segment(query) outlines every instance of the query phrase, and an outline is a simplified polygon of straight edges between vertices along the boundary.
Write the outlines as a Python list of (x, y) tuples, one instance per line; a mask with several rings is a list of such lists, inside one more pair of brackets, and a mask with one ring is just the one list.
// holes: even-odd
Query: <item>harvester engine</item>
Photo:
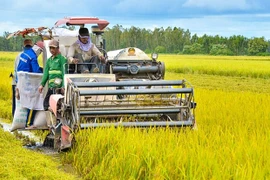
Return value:
[(138, 79), (159, 80), (164, 79), (165, 71), (165, 66), (163, 62), (157, 61), (157, 54), (153, 54), (152, 59), (147, 56), (143, 51), (139, 49), (134, 47), (129, 47), (131, 48), (127, 48), (108, 52), (108, 62), (109, 66), (107, 71), (111, 74), (115, 74), (117, 80), (132, 79)]

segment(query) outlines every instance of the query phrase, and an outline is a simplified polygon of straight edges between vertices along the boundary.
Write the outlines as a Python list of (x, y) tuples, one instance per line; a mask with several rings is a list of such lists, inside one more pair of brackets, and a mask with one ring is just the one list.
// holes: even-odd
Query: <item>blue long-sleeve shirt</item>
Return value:
[[(42, 73), (42, 71), (38, 63), (37, 56), (32, 47), (25, 47), (23, 52), (21, 53), (18, 66), (17, 67), (17, 72), (22, 71), (27, 72)], [(16, 81), (17, 83), (17, 78)]]

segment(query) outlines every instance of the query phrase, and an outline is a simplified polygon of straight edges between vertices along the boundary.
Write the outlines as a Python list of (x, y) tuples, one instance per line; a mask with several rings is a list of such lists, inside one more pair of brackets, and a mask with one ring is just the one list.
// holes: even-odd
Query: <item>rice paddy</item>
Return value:
[[(76, 146), (69, 152), (62, 154), (60, 162), (70, 164), (83, 179), (244, 179), (270, 179), (270, 110), (269, 106), (270, 98), (270, 57), (198, 56), (166, 55), (160, 55), (158, 59), (165, 61), (166, 67), (165, 79), (186, 79), (193, 85), (195, 92), (195, 99), (197, 103), (196, 114), (197, 130), (167, 128), (142, 130), (142, 129), (107, 128), (81, 130), (76, 135)], [(1, 70), (0, 75), (3, 79), (0, 83), (0, 106), (1, 117), (11, 121), (10, 79), (8, 77), (13, 68), (14, 54), (0, 52), (0, 59)], [(4, 150), (20, 154), (14, 147), (21, 148), (19, 143), (11, 141), (10, 149)], [(0, 166), (5, 166), (6, 172), (13, 165), (6, 166), (3, 162)], [(0, 177), (5, 177), (5, 172), (0, 171)], [(46, 164), (47, 159), (40, 159), (41, 163)], [(5, 141), (0, 141), (0, 147), (4, 146)], [(41, 167), (40, 172), (47, 174)], [(10, 163), (8, 158), (2, 161)], [(40, 155), (30, 153), (35, 157)], [(27, 161), (27, 155), (24, 160)]]

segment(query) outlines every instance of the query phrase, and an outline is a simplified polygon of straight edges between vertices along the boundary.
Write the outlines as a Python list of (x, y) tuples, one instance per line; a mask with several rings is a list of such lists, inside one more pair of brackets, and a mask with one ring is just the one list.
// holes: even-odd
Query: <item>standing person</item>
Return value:
[[(41, 73), (43, 69), (38, 65), (37, 59), (42, 52), (43, 52), (44, 44), (42, 41), (38, 41), (33, 47), (32, 44), (32, 40), (28, 39), (25, 39), (24, 42), (24, 47), (23, 51), (19, 53), (15, 59), (14, 64), (14, 75), (12, 75), (13, 81), (12, 79), (12, 84), (14, 87), (14, 91), (17, 83), (17, 72), (19, 71), (32, 72)], [(24, 56), (29, 57), (33, 56), (32, 57), (31, 59), (24, 59), (24, 60), (20, 59)], [(31, 56), (27, 54), (30, 53), (31, 55)], [(33, 65), (35, 68), (32, 68)], [(38, 67), (37, 69), (36, 67), (37, 65)], [(21, 54), (26, 53), (23, 55)], [(33, 48), (32, 49), (32, 50), (29, 49)], [(21, 60), (23, 61), (21, 62), (20, 62)], [(34, 71), (31, 70), (35, 69), (34, 70)], [(20, 63), (20, 68), (19, 66)], [(34, 55), (33, 53), (34, 51)], [(32, 61), (34, 62), (31, 62)]]
[[(87, 63), (91, 63), (100, 64), (100, 61), (105, 61), (105, 59), (101, 52), (98, 49), (91, 41), (91, 40), (88, 29), (86, 28), (80, 28), (79, 31), (78, 40), (70, 46), (67, 57), (68, 59), (69, 64)], [(99, 72), (98, 68), (92, 65), (82, 65), (78, 66), (78, 68), (81, 73), (97, 72)]]
[[(43, 48), (44, 48), (43, 42), (39, 41), (34, 45), (31, 39), (25, 39), (24, 42), (24, 47), (22, 52), (16, 57), (14, 65), (15, 73), (14, 71), (15, 77), (15, 87), (16, 85), (18, 80), (17, 76), (17, 72), (21, 71), (25, 72), (42, 73), (42, 69), (39, 65), (37, 60), (39, 55), (43, 52)], [(27, 115), (26, 126), (31, 126), (33, 123), (35, 115), (37, 111), (28, 109)], [(19, 90), (18, 88), (15, 88), (15, 95), (18, 100), (20, 99)], [(16, 107), (14, 105), (14, 113)]]
[[(39, 65), (37, 60), (38, 56), (42, 51), (42, 47), (40, 47), (36, 45), (33, 47), (33, 45), (32, 40), (28, 39), (25, 39), (24, 42), (24, 47), (23, 51), (20, 55), (19, 62), (17, 68), (17, 72), (21, 71), (28, 72), (38, 73), (42, 73), (42, 70)], [(35, 52), (33, 48), (37, 48)], [(35, 53), (38, 52), (38, 54)]]
[(43, 74), (41, 84), (38, 89), (41, 94), (42, 92), (44, 87), (48, 80), (48, 90), (43, 103), (44, 107), (44, 110), (47, 111), (49, 107), (49, 99), (51, 95), (56, 93), (56, 89), (61, 88), (62, 92), (63, 92), (64, 84), (64, 80), (63, 80), (65, 72), (65, 65), (67, 62), (66, 57), (62, 56), (59, 50), (59, 42), (53, 39), (49, 43), (49, 49), (52, 56), (47, 60)]

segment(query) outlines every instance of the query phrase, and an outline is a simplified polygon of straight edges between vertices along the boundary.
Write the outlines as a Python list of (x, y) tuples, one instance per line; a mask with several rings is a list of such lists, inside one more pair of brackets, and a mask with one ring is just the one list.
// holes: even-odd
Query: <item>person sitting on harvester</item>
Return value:
[(67, 57), (70, 65), (71, 64), (86, 63), (90, 63), (92, 64), (84, 65), (78, 65), (78, 70), (82, 73), (87, 73), (92, 72), (96, 73), (99, 72), (99, 68), (94, 65), (95, 63), (96, 65), (100, 64), (100, 61), (104, 62), (105, 60), (104, 56), (102, 54), (95, 45), (91, 41), (91, 40), (88, 29), (86, 28), (80, 28), (79, 31), (78, 40), (70, 46)]

